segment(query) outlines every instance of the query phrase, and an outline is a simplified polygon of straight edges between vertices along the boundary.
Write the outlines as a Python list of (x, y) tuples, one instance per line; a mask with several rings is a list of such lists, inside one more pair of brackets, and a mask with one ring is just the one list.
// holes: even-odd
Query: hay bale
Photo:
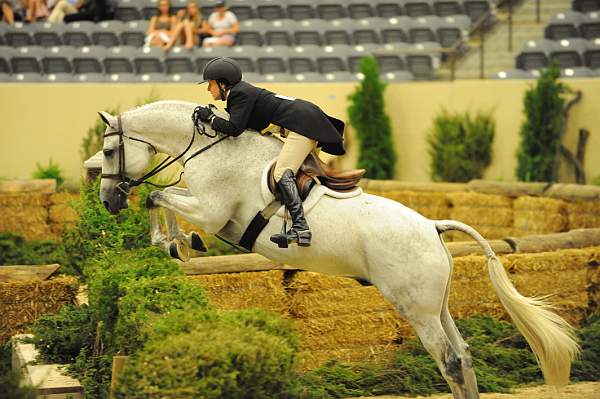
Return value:
[(296, 272), (293, 276), (287, 283), (287, 289), (295, 291), (312, 292), (331, 289), (354, 288), (363, 287), (355, 280), (350, 278), (334, 276), (330, 276), (319, 273), (311, 272)]
[(5, 208), (40, 207), (47, 207), (50, 202), (50, 194), (44, 193), (0, 193), (0, 208)]
[(592, 228), (600, 228), (600, 201), (575, 201), (573, 202), (569, 202), (566, 206), (568, 218), (568, 223), (569, 229)]
[[(470, 192), (447, 193), (446, 196), (450, 203), (450, 218), (470, 225), (486, 238), (491, 239), (501, 238), (511, 234), (513, 227), (513, 218), (512, 199), (505, 196), (482, 194)], [(470, 238), (463, 233), (455, 232), (444, 233), (444, 238), (452, 241), (463, 240), (470, 240)]]
[(522, 235), (559, 232), (568, 230), (568, 223), (566, 203), (562, 200), (547, 198), (525, 196), (519, 198), (514, 201), (514, 217), (515, 235)]
[(376, 195), (390, 199), (399, 202), (408, 207), (431, 219), (446, 219), (450, 216), (449, 202), (444, 193), (432, 192), (398, 191), (370, 191), (370, 193)]
[(209, 303), (218, 309), (241, 309), (258, 308), (270, 310), (284, 315), (288, 313), (287, 297), (283, 285), (283, 271), (279, 270), (272, 271), (232, 273), (188, 276), (198, 282), (205, 290)]
[(35, 193), (52, 193), (56, 191), (56, 179), (25, 179), (23, 180), (0, 180), (0, 193), (5, 193), (7, 192), (12, 193), (16, 192)]
[(0, 232), (10, 232), (24, 236), (27, 239), (42, 239), (49, 238), (53, 236), (52, 232), (48, 223), (48, 209), (40, 206), (26, 206), (22, 207), (8, 207), (0, 208)]
[(389, 191), (402, 191), (425, 192), (450, 192), (465, 191), (466, 187), (465, 183), (442, 183), (420, 182), (410, 182), (391, 180), (376, 180), (362, 179), (361, 187), (368, 190), (384, 192)]
[(63, 204), (68, 205), (73, 202), (78, 201), (80, 197), (80, 195), (76, 193), (71, 193), (62, 192), (58, 193), (55, 193), (50, 195), (49, 200), (50, 204), (54, 205)]
[(518, 197), (526, 195), (534, 195), (541, 196), (551, 183), (541, 183), (533, 182), (535, 183), (523, 182), (510, 182), (492, 181), (475, 179), (467, 183), (467, 189), (470, 191), (486, 194), (492, 194), (513, 197)]
[(331, 289), (319, 291), (299, 292), (294, 293), (290, 298), (290, 311), (292, 316), (298, 318), (313, 318), (332, 317), (360, 313), (396, 311), (393, 305), (384, 298), (374, 286), (366, 287)]
[(50, 223), (62, 223), (71, 222), (73, 223), (79, 221), (79, 216), (77, 212), (70, 206), (65, 204), (57, 204), (55, 205), (51, 205), (49, 209), (49, 219)]
[(362, 347), (372, 345), (385, 345), (400, 341), (404, 337), (414, 336), (413, 328), (394, 311), (358, 313), (332, 317), (300, 319), (294, 321), (302, 336), (302, 346), (304, 350), (330, 350), (351, 347)]
[(65, 304), (74, 303), (78, 284), (77, 279), (71, 276), (61, 276), (50, 280), (40, 281), (32, 281), (9, 283), (0, 283), (0, 330), (0, 343), (5, 343), (15, 334), (26, 332), (29, 325), (41, 315), (58, 312)]
[(382, 363), (391, 359), (400, 347), (394, 344), (387, 345), (372, 345), (361, 347), (329, 349), (309, 351), (301, 353), (301, 370), (304, 371), (314, 369), (319, 367), (331, 360), (335, 360), (347, 363), (358, 363), (362, 364), (367, 363)]

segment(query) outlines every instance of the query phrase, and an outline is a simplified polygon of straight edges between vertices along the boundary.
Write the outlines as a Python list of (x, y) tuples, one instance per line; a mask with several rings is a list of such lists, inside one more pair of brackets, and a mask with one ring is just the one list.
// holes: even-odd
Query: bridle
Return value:
[[(119, 168), (118, 173), (101, 173), (100, 178), (114, 179), (118, 181), (116, 186), (120, 196), (128, 196), (131, 188), (144, 184), (149, 184), (155, 187), (164, 188), (172, 186), (177, 184), (181, 181), (184, 171), (181, 172), (178, 179), (174, 182), (164, 185), (158, 185), (147, 180), (159, 173), (180, 159), (192, 146), (195, 140), (196, 134), (201, 135), (205, 135), (211, 138), (217, 137), (217, 132), (213, 135), (208, 134), (204, 125), (200, 122), (198, 111), (200, 107), (196, 107), (192, 115), (193, 126), (192, 137), (187, 147), (176, 158), (167, 157), (151, 170), (137, 180), (127, 176), (125, 168), (125, 157), (124, 138), (148, 144), (157, 155), (159, 153), (153, 144), (147, 141), (131, 136), (125, 135), (120, 114), (117, 118), (117, 130), (104, 134), (104, 138), (116, 135), (119, 135), (118, 155), (119, 153)], [(222, 141), (230, 136), (224, 135), (222, 137), (195, 152), (182, 163), (184, 168), (188, 161)]]

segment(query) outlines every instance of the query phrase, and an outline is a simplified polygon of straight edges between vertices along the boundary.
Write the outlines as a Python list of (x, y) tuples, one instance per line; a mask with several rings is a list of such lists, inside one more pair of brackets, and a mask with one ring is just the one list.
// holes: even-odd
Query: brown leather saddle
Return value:
[[(344, 171), (340, 170), (336, 170), (323, 162), (314, 151), (308, 155), (296, 176), (296, 182), (301, 199), (305, 200), (308, 196), (312, 188), (319, 183), (335, 191), (342, 192), (346, 192), (354, 190), (366, 171), (365, 169), (348, 170)], [(276, 184), (273, 175), (275, 164), (274, 162), (268, 173), (268, 183), (270, 191), (276, 195)]]

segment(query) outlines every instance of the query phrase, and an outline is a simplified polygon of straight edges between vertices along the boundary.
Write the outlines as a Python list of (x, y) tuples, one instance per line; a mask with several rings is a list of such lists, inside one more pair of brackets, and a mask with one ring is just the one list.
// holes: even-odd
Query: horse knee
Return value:
[(158, 207), (157, 203), (156, 202), (161, 193), (160, 191), (152, 191), (148, 196), (146, 199), (145, 206), (148, 209), (152, 209)]

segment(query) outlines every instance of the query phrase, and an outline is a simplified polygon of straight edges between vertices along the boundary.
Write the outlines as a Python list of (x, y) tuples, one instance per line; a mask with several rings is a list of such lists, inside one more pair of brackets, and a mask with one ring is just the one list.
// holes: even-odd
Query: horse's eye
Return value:
[(104, 156), (107, 157), (112, 157), (114, 153), (114, 150), (112, 149), (104, 149), (103, 152)]

